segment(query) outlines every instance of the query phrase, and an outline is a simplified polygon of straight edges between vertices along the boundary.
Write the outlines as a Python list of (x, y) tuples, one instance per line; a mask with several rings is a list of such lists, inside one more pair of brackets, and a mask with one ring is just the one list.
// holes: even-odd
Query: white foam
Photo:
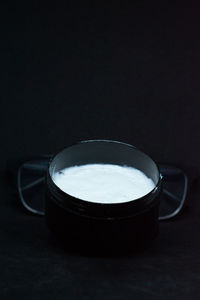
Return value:
[(149, 193), (155, 186), (154, 182), (139, 170), (131, 167), (108, 164), (87, 164), (85, 165), (69, 167), (53, 174), (53, 181), (60, 189), (74, 197), (84, 200), (97, 203), (121, 203), (137, 199)]

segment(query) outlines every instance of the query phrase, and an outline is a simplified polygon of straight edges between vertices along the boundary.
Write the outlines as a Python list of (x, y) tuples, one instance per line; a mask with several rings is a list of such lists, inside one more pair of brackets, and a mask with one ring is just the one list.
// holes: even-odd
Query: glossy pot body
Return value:
[[(53, 157), (48, 168), (46, 180), (46, 219), (48, 227), (59, 240), (68, 247), (80, 251), (84, 250), (93, 252), (96, 251), (105, 252), (109, 251), (116, 252), (131, 249), (137, 249), (149, 243), (158, 234), (158, 217), (159, 201), (161, 189), (161, 178), (158, 166), (149, 156), (131, 145), (115, 141), (105, 140), (91, 140), (87, 141), (83, 141), (64, 149)], [(124, 165), (136, 168), (143, 172), (154, 181), (155, 187), (152, 191), (141, 198), (123, 203), (118, 203), (110, 204), (89, 202), (84, 200), (78, 199), (62, 191), (53, 181), (52, 177), (53, 173), (68, 167), (87, 164), (98, 163)]]

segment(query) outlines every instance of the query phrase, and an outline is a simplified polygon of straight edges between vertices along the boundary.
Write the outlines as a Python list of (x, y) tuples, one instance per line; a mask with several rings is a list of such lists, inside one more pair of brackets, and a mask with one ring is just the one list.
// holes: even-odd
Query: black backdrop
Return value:
[(44, 6), (40, 4), (2, 5), (1, 10), (1, 108), (0, 112), (1, 132), (1, 179), (2, 194), (0, 205), (0, 229), (1, 299), (56, 299), (196, 299), (200, 289), (200, 246), (199, 233), (200, 225), (199, 214), (198, 191), (193, 191), (190, 196), (189, 208), (179, 220), (161, 224), (159, 238), (153, 247), (143, 253), (123, 258), (94, 258), (69, 255), (54, 244), (42, 219), (26, 215), (15, 203), (9, 183), (4, 181), (4, 171), (6, 159), (45, 153), (53, 153), (77, 140), (99, 138), (114, 139), (130, 143), (142, 149), (149, 154), (157, 161), (173, 162), (180, 165), (187, 165), (199, 168), (200, 159), (199, 152), (200, 63), (199, 8), (177, 3), (154, 5), (150, 2), (131, 5), (111, 3), (68, 3)]

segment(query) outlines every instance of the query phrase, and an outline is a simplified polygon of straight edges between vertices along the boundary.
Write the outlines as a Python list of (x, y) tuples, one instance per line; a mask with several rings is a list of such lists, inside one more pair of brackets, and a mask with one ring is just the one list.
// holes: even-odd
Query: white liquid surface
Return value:
[(119, 203), (126, 202), (140, 198), (151, 191), (155, 186), (154, 182), (139, 170), (131, 167), (108, 164), (88, 164), (86, 165), (69, 167), (53, 174), (53, 182), (63, 191), (77, 198), (88, 201), (98, 203)]

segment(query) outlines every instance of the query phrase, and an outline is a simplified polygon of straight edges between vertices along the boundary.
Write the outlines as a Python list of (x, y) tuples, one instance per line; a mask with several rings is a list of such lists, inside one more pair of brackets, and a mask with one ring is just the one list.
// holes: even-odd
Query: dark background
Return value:
[(52, 241), (43, 219), (27, 215), (15, 204), (11, 188), (4, 178), (5, 163), (7, 159), (45, 153), (54, 153), (66, 146), (83, 139), (105, 138), (118, 140), (130, 143), (140, 148), (149, 154), (157, 161), (162, 161), (195, 167), (198, 171), (200, 163), (199, 120), (200, 96), (200, 40), (199, 7), (176, 2), (170, 5), (165, 1), (156, 5), (150, 2), (131, 5), (112, 3), (84, 2), (78, 3), (66, 1), (66, 3), (44, 6), (40, 4), (8, 5), (1, 5), (1, 108), (0, 112), (1, 132), (1, 186), (2, 190), (0, 204), (0, 268), (1, 272), (0, 289), (0, 299), (164, 299), (198, 299), (200, 291), (200, 218), (199, 191), (192, 191), (189, 198), (189, 209), (175, 222), (162, 223), (158, 240), (151, 248), (131, 257), (113, 258), (82, 257), (67, 253)]

